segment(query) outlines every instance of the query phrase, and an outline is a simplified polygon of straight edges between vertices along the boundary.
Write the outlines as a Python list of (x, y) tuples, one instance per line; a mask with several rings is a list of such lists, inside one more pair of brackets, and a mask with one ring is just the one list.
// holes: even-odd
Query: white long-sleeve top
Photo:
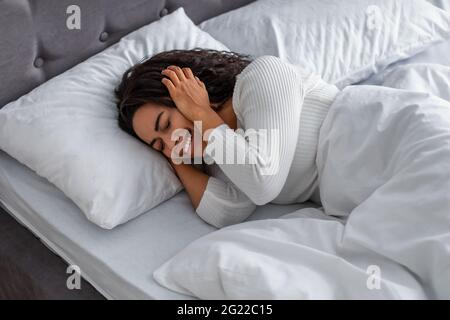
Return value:
[[(318, 189), (317, 168), (315, 162), (320, 128), (330, 106), (339, 92), (336, 86), (325, 83), (319, 76), (305, 71), (302, 67), (285, 62), (278, 57), (265, 55), (254, 59), (237, 77), (232, 98), (232, 106), (237, 118), (237, 125), (243, 132), (234, 131), (226, 124), (220, 125), (209, 134), (205, 157), (214, 160), (214, 165), (207, 166), (210, 176), (204, 193), (196, 211), (203, 220), (219, 228), (243, 221), (255, 210), (256, 206), (271, 202), (281, 204), (300, 203), (312, 198), (318, 201)], [(232, 164), (226, 161), (228, 155), (234, 155), (235, 160)]]

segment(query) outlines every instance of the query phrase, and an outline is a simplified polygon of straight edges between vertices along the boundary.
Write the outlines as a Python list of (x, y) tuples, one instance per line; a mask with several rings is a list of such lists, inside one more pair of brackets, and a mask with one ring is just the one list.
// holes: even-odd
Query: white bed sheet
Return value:
[[(7, 211), (36, 235), (50, 248), (70, 264), (75, 264), (81, 268), (82, 276), (102, 294), (109, 299), (192, 299), (192, 297), (177, 294), (157, 284), (153, 278), (153, 271), (192, 241), (217, 229), (203, 222), (195, 213), (184, 191), (150, 211), (131, 221), (112, 230), (104, 230), (89, 222), (75, 204), (53, 185), (2, 151), (0, 151), (0, 203)], [(268, 205), (259, 207), (251, 219), (275, 218), (308, 205), (297, 204), (286, 206)]]

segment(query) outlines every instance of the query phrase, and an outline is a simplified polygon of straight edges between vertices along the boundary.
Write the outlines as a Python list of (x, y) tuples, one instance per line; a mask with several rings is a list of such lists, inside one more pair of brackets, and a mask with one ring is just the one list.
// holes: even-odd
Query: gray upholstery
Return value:
[[(47, 80), (57, 75), (116, 42), (126, 34), (157, 19), (181, 6), (196, 24), (204, 20), (252, 2), (253, 0), (92, 0), (0, 0), (0, 108), (7, 103), (16, 99)], [(69, 30), (66, 25), (66, 20), (70, 15), (65, 12), (70, 5), (78, 5), (81, 11), (81, 29)]]

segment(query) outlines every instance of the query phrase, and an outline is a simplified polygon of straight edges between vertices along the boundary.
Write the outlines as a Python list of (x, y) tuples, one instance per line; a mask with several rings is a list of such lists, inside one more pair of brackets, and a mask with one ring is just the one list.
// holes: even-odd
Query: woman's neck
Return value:
[(220, 110), (216, 112), (222, 119), (231, 129), (236, 130), (237, 128), (237, 120), (236, 115), (233, 108), (232, 102), (232, 98), (229, 98), (222, 106)]

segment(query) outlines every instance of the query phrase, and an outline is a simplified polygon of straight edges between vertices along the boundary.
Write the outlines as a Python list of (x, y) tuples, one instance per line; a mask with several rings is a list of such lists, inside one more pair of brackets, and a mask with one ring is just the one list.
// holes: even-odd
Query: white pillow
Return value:
[(182, 7), (172, 13), (126, 36), (118, 43), (38, 87), (28, 94), (0, 109), (0, 148), (54, 184), (79, 206), (89, 220), (103, 228), (110, 229), (133, 218), (154, 207), (183, 189), (165, 158), (120, 129), (117, 122), (117, 111), (113, 92), (125, 71), (144, 58), (170, 49), (192, 49), (196, 47), (227, 50), (225, 46), (197, 27), (186, 15)]
[(335, 84), (340, 88), (363, 80), (394, 62), (411, 56), (426, 49), (431, 45), (450, 37), (450, 15), (442, 10), (423, 0), (281, 0), (259, 0), (248, 5), (213, 18), (201, 23), (200, 27), (234, 51), (250, 54), (255, 57), (263, 55), (275, 55), (292, 63), (302, 65), (306, 68), (322, 76), (325, 81)]

